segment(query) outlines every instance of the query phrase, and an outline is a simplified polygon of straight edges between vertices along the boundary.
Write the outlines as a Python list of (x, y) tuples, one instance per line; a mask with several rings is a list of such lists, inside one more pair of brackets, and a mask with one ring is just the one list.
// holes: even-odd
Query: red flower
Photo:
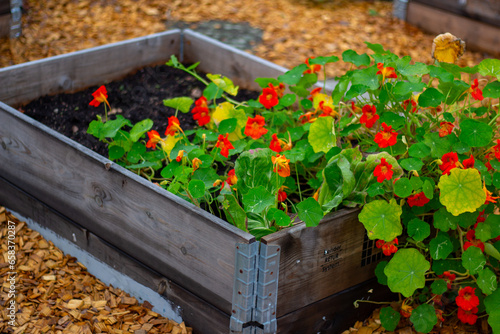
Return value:
[(310, 65), (309, 62), (310, 59), (315, 59), (312, 57), (308, 58), (307, 58), (305, 62), (308, 67), (309, 68), (302, 73), (305, 74), (309, 74), (318, 73), (321, 69), (321, 65), (317, 64)]
[(181, 162), (185, 151), (184, 150), (180, 150), (178, 153), (177, 158), (176, 156), (176, 161), (179, 162)]
[(267, 109), (269, 109), (277, 105), (279, 101), (278, 100), (278, 95), (275, 89), (270, 87), (266, 88), (264, 88), (262, 93), (259, 97), (259, 102)]
[(280, 202), (284, 202), (287, 198), (287, 194), (284, 190), (285, 186), (282, 186), (279, 190), (277, 196), (278, 201)]
[(454, 127), (454, 126), (452, 123), (448, 122), (441, 122), (440, 125), (439, 132), (439, 136), (442, 137), (449, 135), (452, 131)]
[(469, 286), (467, 286), (463, 288), (460, 288), (459, 293), (455, 300), (456, 304), (465, 311), (469, 311), (474, 309), (475, 308), (479, 305), (479, 299), (476, 295), (475, 292), (476, 288), (473, 288)]
[(381, 158), (381, 160), (380, 164), (375, 167), (373, 175), (377, 177), (377, 182), (381, 183), (385, 180), (389, 180), (391, 179), (393, 175), (392, 166), (391, 164), (387, 163), (385, 158)]
[(210, 121), (209, 108), (208, 110), (207, 99), (203, 96), (199, 98), (199, 99), (195, 101), (195, 106), (191, 112), (193, 115), (193, 119), (197, 121), (199, 126), (203, 126), (209, 123)]
[(146, 147), (156, 149), (156, 144), (162, 140), (158, 132), (154, 130), (150, 130), (152, 131), (147, 132), (147, 134), (149, 138), (148, 142), (146, 143)]
[(311, 95), (308, 99), (312, 102), (315, 96), (316, 95), (320, 93), (322, 89), (321, 87), (317, 87), (313, 89), (310, 94)]
[(410, 207), (417, 206), (417, 207), (421, 207), (428, 203), (430, 201), (429, 200), (422, 191), (419, 193), (415, 194), (408, 197), (407, 202)]
[(322, 111), (322, 114), (319, 115), (319, 117), (325, 117), (330, 116), (334, 117), (338, 114), (337, 113), (334, 108), (333, 103), (330, 98), (330, 101), (324, 102), (326, 101), (320, 101), (318, 107), (318, 109)]
[(497, 143), (492, 149), (496, 158), (499, 160), (500, 160), (500, 139), (497, 139)]
[(474, 79), (473, 83), (470, 88), (469, 91), (470, 92), (472, 97), (476, 100), (483, 100), (483, 98), (482, 91), (479, 89), (478, 84), (478, 78)]
[(362, 112), (362, 109), (356, 106), (354, 101), (351, 101), (351, 107), (352, 111), (356, 114), (360, 114), (358, 113)]
[(384, 67), (384, 64), (382, 63), (378, 63), (377, 65), (378, 71), (376, 72), (377, 76), (378, 74), (382, 75), (382, 81), (383, 81), (387, 78), (397, 78), (397, 75), (394, 68), (392, 67)]
[(272, 137), (269, 148), (274, 151), (274, 152), (279, 153), (283, 151), (292, 149), (292, 146), (291, 139), (289, 136), (289, 142), (284, 141), (286, 140), (278, 139), (277, 134), (273, 134)]
[(470, 310), (465, 310), (461, 308), (458, 309), (457, 315), (460, 321), (467, 324), (474, 325), (476, 322), (478, 317), (476, 314), (478, 311), (478, 309), (479, 308), (475, 307)]
[(441, 174), (446, 175), (448, 175), (452, 169), (460, 166), (459, 162), (458, 161), (458, 157), (457, 153), (453, 152), (451, 152), (443, 155), (441, 159), (442, 163), (439, 167), (442, 171), (443, 173)]
[(316, 114), (313, 112), (307, 112), (299, 117), (299, 121), (303, 124), (307, 123), (311, 123), (315, 121), (317, 119), (312, 117)]
[(473, 168), (474, 168), (475, 160), (473, 155), (470, 155), (470, 158), (464, 160), (462, 164), (464, 169)]
[(442, 275), (438, 275), (438, 277), (443, 278), (447, 281), (447, 288), (450, 289), (451, 287), (452, 282), (456, 279), (456, 275), (449, 272), (450, 271), (445, 271)]
[(412, 107), (411, 112), (414, 113), (417, 111), (417, 104), (415, 100), (411, 99), (404, 100), (402, 106), (405, 111), (408, 111), (408, 106), (411, 104)]
[(234, 149), (234, 147), (228, 139), (228, 135), (227, 132), (225, 136), (221, 135), (218, 136), (218, 140), (215, 145), (215, 147), (220, 148), (221, 152), (220, 151), (221, 155), (227, 158), (228, 157), (229, 151), (230, 149)]
[(376, 243), (376, 247), (378, 248), (382, 248), (383, 252), (384, 255), (389, 256), (394, 253), (396, 253), (398, 249), (396, 246), (397, 244), (398, 246), (398, 240), (396, 237), (394, 240), (390, 242), (386, 242), (383, 240), (378, 240)]
[(105, 103), (110, 107), (109, 102), (108, 104), (107, 97), (108, 97), (106, 88), (102, 84), (93, 94), (92, 92), (93, 100), (88, 104), (95, 107), (97, 107), (102, 103), (104, 102)]
[(180, 123), (177, 117), (173, 116), (170, 116), (168, 120), (168, 125), (166, 130), (165, 133), (166, 136), (170, 135), (171, 136), (175, 136), (179, 130), (182, 132), (181, 126), (180, 128)]
[(466, 237), (467, 240), (464, 244), (464, 250), (466, 250), (470, 247), (472, 246), (477, 247), (483, 252), (484, 252), (485, 247), (483, 242), (475, 237), (475, 230), (472, 229), (467, 232)]
[(226, 182), (231, 186), (235, 185), (237, 182), (237, 178), (235, 174), (235, 170), (233, 169), (231, 169), (228, 173), (228, 178), (227, 176)]
[(248, 136), (254, 139), (259, 139), (260, 137), (268, 132), (268, 130), (264, 128), (265, 122), (265, 120), (263, 116), (257, 115), (253, 118), (248, 117), (244, 133)]
[(375, 135), (374, 141), (377, 143), (380, 148), (383, 148), (395, 145), (397, 142), (397, 132), (393, 130), (392, 131), (392, 126), (388, 126), (385, 122), (381, 124), (384, 130), (383, 130), (379, 132)]
[[(362, 115), (360, 119), (360, 123), (365, 125), (368, 128), (372, 128), (375, 123), (379, 118), (379, 115), (376, 114), (376, 108), (375, 106), (365, 105), (362, 109)], [(354, 111), (354, 106), (353, 109)]]
[(287, 159), (284, 155), (277, 154), (277, 155), (272, 157), (272, 162), (274, 166), (274, 167), (273, 171), (278, 173), (280, 176), (284, 177), (288, 177), (290, 174), (289, 159)]

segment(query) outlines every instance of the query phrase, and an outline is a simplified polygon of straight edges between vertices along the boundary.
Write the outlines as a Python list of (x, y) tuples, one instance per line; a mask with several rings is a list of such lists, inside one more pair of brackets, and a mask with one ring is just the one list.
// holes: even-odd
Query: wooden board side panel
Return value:
[(112, 165), (110, 161), (96, 154), (10, 108), (0, 103), (0, 174), (6, 179), (69, 218), (160, 273), (182, 284), (189, 290), (204, 298), (214, 301), (214, 305), (229, 313), (232, 297), (235, 257), (235, 244), (254, 242), (253, 236), (238, 229), (116, 165)]
[(363, 263), (363, 245), (366, 232), (363, 226), (358, 220), (359, 209), (346, 209), (326, 216), (318, 226), (313, 228), (308, 228), (303, 224), (298, 225), (263, 238), (268, 245), (276, 245), (281, 248), (278, 285), (278, 296), (276, 310), (278, 317), (297, 309), (311, 304), (345, 289), (374, 277), (374, 263)]
[(500, 28), (454, 14), (415, 2), (409, 2), (407, 19), (408, 23), (416, 26), (429, 33), (438, 34), (449, 32), (465, 41), (468, 48), (484, 51), (490, 53), (495, 56), (500, 56)]
[(2, 83), (0, 87), (0, 101), (13, 106), (29, 102), (34, 99), (46, 95), (74, 91), (94, 85), (102, 84), (117, 79), (145, 66), (166, 62), (172, 54), (180, 55), (180, 31), (173, 30), (166, 32), (160, 33), (130, 40), (70, 53), (0, 69), (0, 79)]
[(211, 333), (215, 334), (227, 332), (229, 326), (230, 316), (219, 310), (209, 303), (199, 298), (172, 281), (153, 270), (143, 265), (87, 230), (62, 216), (0, 177), (0, 203), (9, 209), (15, 211), (45, 227), (53, 231), (60, 236), (68, 240), (110, 266), (134, 280), (160, 294), (172, 303), (174, 307), (178, 306), (181, 312), (181, 316), (188, 326), (192, 327), (195, 333)]
[(254, 80), (259, 77), (268, 77), (275, 78), (287, 71), (287, 69), (238, 49), (190, 30), (185, 30), (183, 34), (184, 42), (183, 54), (185, 63), (191, 63), (200, 62), (198, 69), (213, 74), (221, 74), (228, 77), (238, 86), (246, 89), (261, 90), (260, 86)]
[(9, 36), (10, 32), (10, 25), (11, 15), (9, 14), (0, 14), (0, 38)]

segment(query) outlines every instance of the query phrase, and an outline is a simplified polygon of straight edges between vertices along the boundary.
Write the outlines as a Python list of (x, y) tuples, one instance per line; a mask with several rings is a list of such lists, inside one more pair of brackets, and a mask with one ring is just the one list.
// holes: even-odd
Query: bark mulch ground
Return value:
[[(26, 223), (20, 221), (2, 207), (0, 207), (0, 242), (3, 256), (0, 256), (0, 277), (4, 278), (0, 295), (0, 333), (60, 334), (64, 333), (79, 334), (108, 333), (119, 334), (132, 333), (137, 334), (156, 333), (189, 334), (193, 331), (183, 323), (179, 324), (152, 311), (153, 305), (147, 302), (139, 305), (138, 300), (118, 288), (106, 285), (87, 271), (84, 265), (69, 254), (65, 254), (35, 231), (29, 228)], [(9, 294), (11, 283), (6, 279), (13, 276), (15, 272), (16, 309), (20, 310), (15, 315), (16, 326), (10, 326)], [(9, 240), (16, 246), (16, 261), (14, 270), (10, 267), (8, 255)], [(16, 235), (13, 240), (9, 235)], [(8, 228), (15, 225), (15, 229)]]

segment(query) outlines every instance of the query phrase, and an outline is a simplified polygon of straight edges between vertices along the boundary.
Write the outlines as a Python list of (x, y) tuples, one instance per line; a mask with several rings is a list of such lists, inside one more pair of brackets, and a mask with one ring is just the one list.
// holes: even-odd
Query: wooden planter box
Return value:
[(380, 257), (373, 249), (373, 242), (366, 241), (364, 228), (357, 218), (358, 210), (343, 210), (326, 216), (317, 228), (308, 228), (301, 224), (266, 237), (260, 243), (251, 235), (192, 205), (12, 108), (43, 95), (73, 91), (119, 78), (138, 68), (166, 62), (173, 53), (186, 63), (201, 61), (200, 70), (223, 74), (231, 78), (242, 88), (259, 88), (253, 80), (258, 77), (275, 77), (285, 72), (283, 68), (191, 31), (175, 30), (0, 69), (0, 155), (0, 204), (50, 228), (139, 282), (156, 290), (181, 308), (183, 319), (199, 333), (327, 333), (339, 333), (374, 308), (366, 305), (354, 310), (353, 303), (356, 299), (388, 299), (387, 291), (373, 280), (375, 263)]
[(18, 34), (20, 33), (21, 17), (21, 12), (22, 0), (0, 0), (0, 38), (10, 36), (14, 32), (10, 30), (15, 30)]
[(406, 22), (416, 26), (429, 33), (438, 34), (449, 32), (465, 41), (469, 48), (489, 53), (493, 56), (500, 56), (500, 1), (478, 0), (470, 0), (466, 1), (458, 0), (395, 0), (395, 2), (407, 2)]

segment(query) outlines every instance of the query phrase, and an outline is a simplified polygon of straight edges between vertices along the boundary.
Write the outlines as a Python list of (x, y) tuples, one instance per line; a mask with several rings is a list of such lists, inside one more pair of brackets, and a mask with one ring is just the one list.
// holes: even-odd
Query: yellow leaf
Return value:
[(440, 62), (455, 63), (458, 58), (464, 54), (465, 48), (465, 42), (453, 35), (448, 33), (438, 35), (433, 41), (432, 50), (432, 57)]
[(171, 152), (175, 145), (181, 138), (181, 136), (167, 136), (166, 140), (162, 141), (160, 141), (160, 144), (163, 150), (166, 152), (167, 156), (168, 157), (169, 157)]
[(244, 111), (239, 109), (235, 109), (231, 103), (227, 102), (223, 102), (218, 105), (212, 115), (212, 119), (217, 127), (220, 123), (220, 122), (226, 119), (233, 118), (237, 118), (237, 127), (233, 132), (229, 134), (228, 139), (231, 141), (238, 140), (243, 138), (241, 131), (245, 126), (247, 121), (247, 117)]

